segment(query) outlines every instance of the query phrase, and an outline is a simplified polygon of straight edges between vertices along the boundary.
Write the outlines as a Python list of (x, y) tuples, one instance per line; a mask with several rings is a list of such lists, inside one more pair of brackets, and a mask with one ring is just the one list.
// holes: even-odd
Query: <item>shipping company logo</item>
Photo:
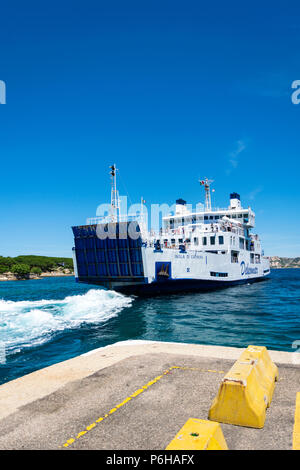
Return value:
[(242, 261), (241, 264), (241, 273), (242, 277), (244, 275), (254, 274), (258, 274), (258, 269), (257, 267), (253, 268), (249, 267), (249, 265), (246, 265), (244, 261)]
[(297, 89), (292, 93), (291, 97), (292, 103), (298, 105), (300, 102), (300, 80), (295, 80), (294, 82), (293, 80), (292, 87), (293, 89)]
[(245, 273), (245, 263), (243, 260), (241, 263), (241, 275), (244, 275)]
[(6, 104), (6, 85), (4, 81), (0, 80), (0, 104)]

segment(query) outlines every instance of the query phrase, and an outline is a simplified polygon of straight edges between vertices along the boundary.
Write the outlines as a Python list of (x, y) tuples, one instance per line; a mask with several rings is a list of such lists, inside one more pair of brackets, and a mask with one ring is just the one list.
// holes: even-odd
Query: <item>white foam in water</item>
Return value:
[(100, 323), (106, 321), (115, 316), (125, 307), (130, 306), (132, 302), (132, 298), (124, 296), (113, 291), (97, 290), (93, 289), (82, 295), (69, 296), (62, 300), (17, 301), (19, 302), (0, 300), (0, 334), (1, 342), (5, 344), (6, 352), (15, 352), (25, 347), (40, 344), (50, 339), (54, 332), (78, 327), (84, 323)]

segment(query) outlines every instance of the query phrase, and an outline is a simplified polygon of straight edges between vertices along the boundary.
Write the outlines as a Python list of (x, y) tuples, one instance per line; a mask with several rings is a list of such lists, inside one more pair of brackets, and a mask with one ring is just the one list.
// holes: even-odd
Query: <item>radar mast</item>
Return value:
[(203, 186), (204, 186), (205, 192), (205, 211), (207, 211), (207, 212), (211, 211), (211, 201), (210, 186), (214, 181), (207, 178), (203, 179), (205, 180), (199, 180), (200, 185)]
[(117, 169), (115, 164), (114, 164), (110, 166), (111, 172), (110, 170), (111, 180), (111, 222), (117, 222), (120, 210), (119, 199), (116, 183), (116, 175)]

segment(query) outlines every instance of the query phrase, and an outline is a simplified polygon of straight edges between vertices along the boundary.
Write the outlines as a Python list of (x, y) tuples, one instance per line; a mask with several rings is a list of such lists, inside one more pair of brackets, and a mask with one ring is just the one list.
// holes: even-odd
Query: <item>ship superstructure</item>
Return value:
[(255, 225), (255, 215), (251, 208), (242, 208), (239, 194), (235, 192), (231, 193), (229, 207), (221, 209), (212, 209), (210, 189), (211, 181), (206, 178), (199, 181), (205, 190), (205, 205), (200, 210), (190, 211), (184, 199), (177, 199), (174, 213), (163, 217), (163, 224), (159, 231), (148, 230), (143, 217), (143, 200), (139, 216), (133, 217), (121, 216), (118, 194), (116, 187), (116, 168), (114, 164), (111, 168), (112, 187), (111, 214), (103, 219), (91, 219), (87, 225), (73, 227), (75, 246), (73, 250), (76, 281), (99, 285), (125, 293), (140, 295), (149, 295), (172, 292), (209, 290), (262, 280), (270, 273), (269, 259), (264, 256), (259, 237), (251, 232)]

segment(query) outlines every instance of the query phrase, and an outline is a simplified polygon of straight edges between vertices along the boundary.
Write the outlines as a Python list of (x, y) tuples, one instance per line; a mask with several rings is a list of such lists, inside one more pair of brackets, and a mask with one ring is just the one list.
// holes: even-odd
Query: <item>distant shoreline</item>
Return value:
[(74, 271), (73, 259), (64, 257), (53, 257), (37, 255), (20, 255), (15, 257), (8, 257), (0, 256), (0, 281), (6, 282), (11, 281), (25, 280), (40, 279), (44, 277), (52, 277), (69, 275), (73, 275)]
[(272, 270), (281, 269), (299, 269), (300, 267), (300, 266), (272, 266), (270, 267)]
[(45, 272), (40, 275), (41, 276), (31, 274), (27, 277), (16, 277), (14, 274), (10, 273), (0, 274), (0, 282), (15, 281), (33, 280), (37, 280), (49, 277), (69, 277), (74, 276), (74, 273), (49, 272)]
[(296, 257), (292, 258), (275, 256), (271, 256), (270, 258), (269, 256), (270, 261), (270, 265), (271, 269), (294, 268), (300, 268), (300, 257)]

